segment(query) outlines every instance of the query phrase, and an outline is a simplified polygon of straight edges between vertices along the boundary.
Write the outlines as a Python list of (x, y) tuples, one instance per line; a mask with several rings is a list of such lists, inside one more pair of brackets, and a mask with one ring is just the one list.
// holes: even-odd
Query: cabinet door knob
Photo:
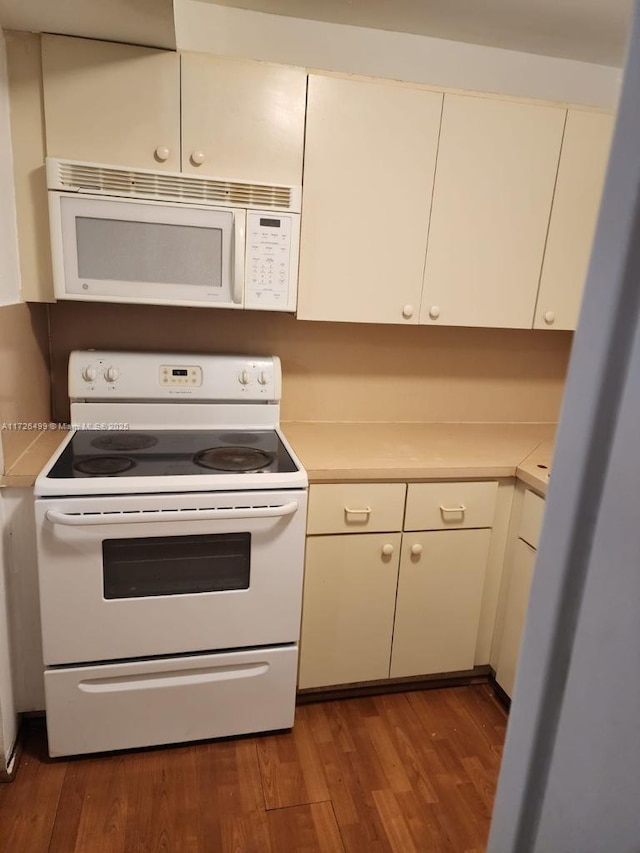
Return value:
[(415, 543), (411, 548), (411, 554), (414, 556), (419, 556), (421, 555), (423, 550), (423, 546), (421, 544)]
[(155, 158), (161, 162), (165, 162), (169, 157), (171, 152), (169, 148), (165, 146), (158, 146), (155, 150)]
[(432, 319), (436, 319), (438, 318), (440, 314), (440, 310), (439, 306), (435, 305), (433, 305), (429, 310), (429, 315)]
[(201, 165), (205, 162), (205, 157), (204, 152), (200, 150), (195, 150), (190, 156), (191, 161), (193, 165)]
[(394, 551), (394, 546), (390, 544), (386, 544), (382, 546), (382, 555), (387, 557), (392, 555)]
[(544, 320), (546, 324), (551, 325), (555, 322), (555, 315), (553, 311), (547, 311), (544, 315)]
[(407, 319), (411, 318), (413, 316), (414, 310), (413, 306), (409, 304), (405, 304), (402, 310), (403, 317)]

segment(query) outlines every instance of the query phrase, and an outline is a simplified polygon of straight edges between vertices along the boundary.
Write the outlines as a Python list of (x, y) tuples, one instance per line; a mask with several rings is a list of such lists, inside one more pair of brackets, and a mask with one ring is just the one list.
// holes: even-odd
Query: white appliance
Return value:
[(55, 297), (59, 299), (296, 311), (301, 188), (228, 181), (204, 177), (77, 162), (47, 158), (47, 175), (51, 244)]
[(294, 721), (307, 496), (307, 475), (279, 429), (280, 363), (277, 358), (92, 352), (72, 352), (68, 368), (73, 429), (35, 481), (35, 504), (49, 750), (52, 756), (112, 750), (290, 728)]

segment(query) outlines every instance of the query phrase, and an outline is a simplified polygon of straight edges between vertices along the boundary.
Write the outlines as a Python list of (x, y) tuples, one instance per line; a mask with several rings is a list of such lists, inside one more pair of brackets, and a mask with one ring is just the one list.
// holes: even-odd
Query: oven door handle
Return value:
[(298, 511), (299, 505), (297, 501), (292, 501), (283, 505), (256, 507), (213, 509), (200, 510), (194, 509), (176, 510), (139, 511), (100, 513), (70, 514), (52, 510), (46, 510), (46, 519), (53, 524), (68, 526), (90, 526), (131, 523), (155, 523), (163, 521), (199, 521), (223, 519), (247, 519), (281, 517), (292, 515)]

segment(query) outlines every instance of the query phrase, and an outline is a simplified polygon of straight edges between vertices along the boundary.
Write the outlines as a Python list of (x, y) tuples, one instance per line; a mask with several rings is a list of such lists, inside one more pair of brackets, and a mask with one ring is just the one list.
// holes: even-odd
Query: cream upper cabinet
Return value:
[(531, 328), (565, 120), (565, 109), (473, 96), (445, 94), (421, 308), (421, 322), (431, 324), (496, 327)]
[(226, 179), (298, 186), (302, 181), (306, 85), (306, 72), (302, 69), (251, 61), (236, 60), (195, 53), (184, 53), (181, 57), (182, 91), (182, 169), (186, 172), (200, 173)]
[(305, 156), (298, 308), (299, 319), (391, 323), (417, 323), (443, 95), (389, 83), (310, 75), (309, 80)]
[(575, 329), (577, 321), (604, 180), (613, 127), (613, 117), (606, 114), (569, 109), (563, 141), (534, 322), (534, 328)]
[(46, 154), (51, 157), (179, 172), (180, 166), (180, 141), (179, 120), (180, 100), (179, 59), (176, 53), (135, 46), (60, 36), (42, 35), (43, 90), (46, 133)]

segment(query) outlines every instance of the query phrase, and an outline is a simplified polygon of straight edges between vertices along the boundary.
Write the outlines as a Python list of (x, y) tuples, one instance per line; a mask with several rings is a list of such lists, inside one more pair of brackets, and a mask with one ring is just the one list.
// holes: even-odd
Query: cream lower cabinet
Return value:
[(466, 671), (474, 668), (498, 485), (496, 481), (460, 483), (311, 485), (310, 492), (299, 676), (300, 690), (401, 677)]
[(390, 672), (390, 677), (399, 677), (469, 670), (473, 669), (491, 531), (487, 528), (452, 531), (433, 531), (421, 533), (408, 533), (403, 535)]
[(338, 535), (308, 538), (307, 545), (299, 685), (300, 689), (388, 678), (393, 629), (401, 534)]
[(496, 681), (508, 696), (512, 696), (529, 597), (531, 582), (532, 582), (536, 551), (522, 540), (518, 538), (513, 550), (510, 570), (509, 587), (496, 675)]
[(537, 546), (543, 519), (545, 503), (544, 499), (535, 493), (520, 486), (517, 495), (517, 502), (514, 507), (515, 521), (515, 533), (509, 549), (507, 561), (508, 565), (504, 578), (506, 593), (503, 605), (503, 619), (496, 664), (496, 681), (508, 696), (512, 696), (515, 682), (520, 651), (535, 563)]

